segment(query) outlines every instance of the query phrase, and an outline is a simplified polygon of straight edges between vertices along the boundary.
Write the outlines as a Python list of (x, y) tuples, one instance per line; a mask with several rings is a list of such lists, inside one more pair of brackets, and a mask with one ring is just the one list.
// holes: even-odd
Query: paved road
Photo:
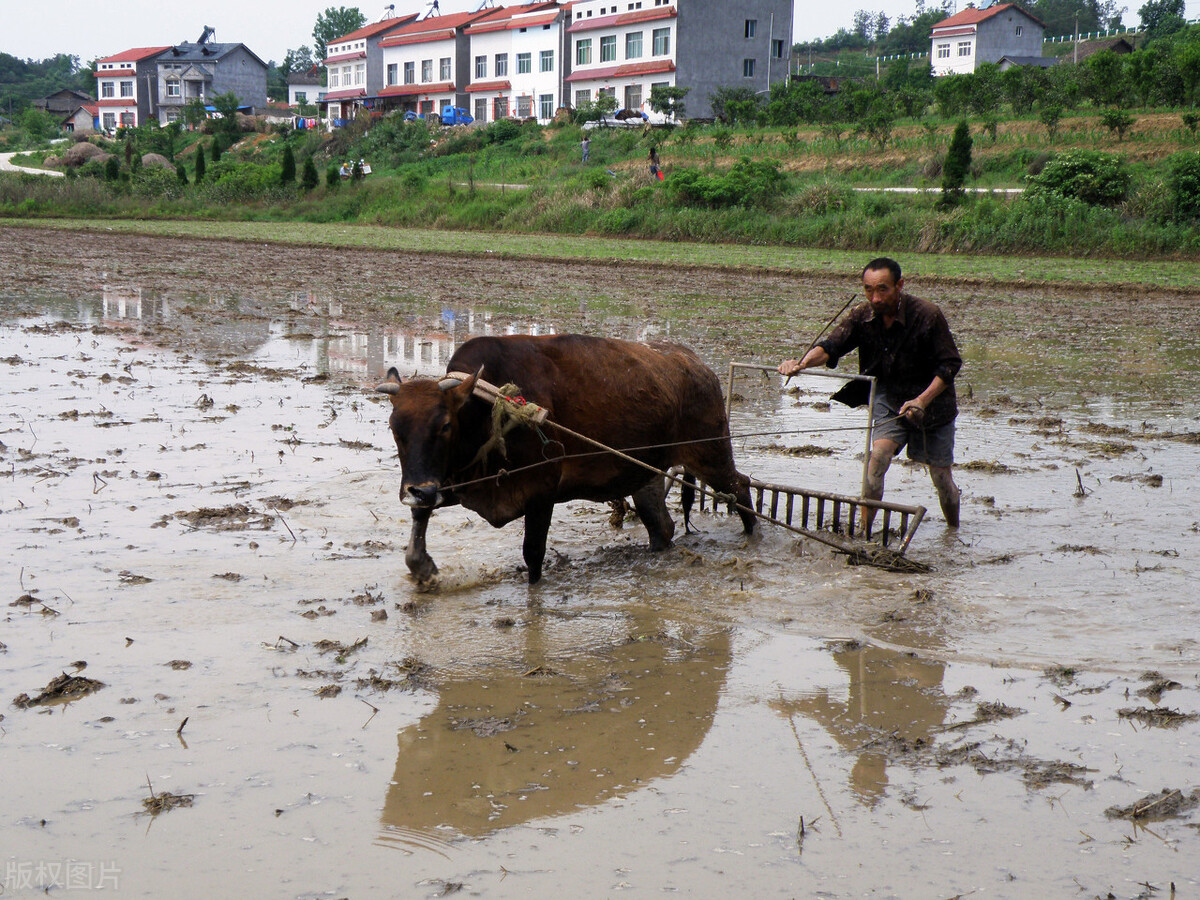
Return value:
[(11, 161), (14, 156), (20, 154), (12, 152), (0, 153), (0, 171), (13, 172), (20, 172), (30, 174), (39, 174), (54, 177), (63, 177), (64, 173), (60, 171), (45, 169), (20, 166), (13, 164)]

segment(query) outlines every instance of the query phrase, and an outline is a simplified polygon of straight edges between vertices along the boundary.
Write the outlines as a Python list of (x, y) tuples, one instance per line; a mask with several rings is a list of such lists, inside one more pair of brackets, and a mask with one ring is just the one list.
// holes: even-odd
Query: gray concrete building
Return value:
[(1040, 20), (1010, 2), (978, 8), (969, 8), (937, 23), (931, 31), (931, 63), (934, 76), (971, 73), (982, 63), (999, 63), (1002, 58), (1041, 57), (1045, 27)]
[(213, 41), (214, 31), (206, 26), (197, 42), (183, 42), (157, 55), (157, 117), (162, 124), (181, 118), (184, 106), (196, 98), (209, 105), (212, 96), (232, 92), (237, 95), (242, 107), (248, 107), (251, 114), (262, 112), (267, 107), (267, 65), (242, 43), (218, 43)]

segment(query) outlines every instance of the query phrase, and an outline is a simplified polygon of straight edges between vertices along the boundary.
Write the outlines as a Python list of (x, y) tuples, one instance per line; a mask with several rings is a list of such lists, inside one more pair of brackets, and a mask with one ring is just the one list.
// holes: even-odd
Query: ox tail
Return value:
[(694, 502), (696, 490), (695, 491), (696, 478), (690, 471), (684, 471), (680, 494), (685, 527), (685, 534), (698, 533), (698, 529), (693, 529), (690, 525), (690, 513)]

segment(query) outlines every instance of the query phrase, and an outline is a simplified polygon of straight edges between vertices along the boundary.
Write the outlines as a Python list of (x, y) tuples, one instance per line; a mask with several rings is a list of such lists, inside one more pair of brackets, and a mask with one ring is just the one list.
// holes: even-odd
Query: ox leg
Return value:
[(405, 561), (410, 571), (419, 583), (428, 582), (438, 571), (437, 566), (427, 552), (425, 540), (426, 530), (432, 511), (431, 509), (412, 509), (412, 527), (405, 557)]
[(685, 534), (699, 533), (699, 529), (693, 529), (690, 525), (690, 515), (694, 502), (696, 490), (695, 488), (696, 480), (695, 476), (686, 471), (683, 475), (683, 483), (681, 487), (681, 504), (685, 527)]
[(655, 552), (665, 550), (671, 546), (675, 525), (667, 510), (665, 499), (666, 493), (664, 481), (661, 477), (654, 477), (644, 486), (632, 494), (635, 507), (648, 532), (651, 550)]
[(752, 534), (756, 523), (756, 518), (752, 511), (752, 502), (750, 488), (750, 479), (745, 475), (739, 472), (735, 472), (735, 483), (734, 492), (738, 506), (738, 513), (743, 525), (744, 534)]
[(528, 570), (528, 580), (531, 585), (540, 581), (546, 550), (547, 539), (553, 511), (553, 502), (533, 502), (526, 506), (524, 521), (525, 532), (523, 546), (523, 554)]

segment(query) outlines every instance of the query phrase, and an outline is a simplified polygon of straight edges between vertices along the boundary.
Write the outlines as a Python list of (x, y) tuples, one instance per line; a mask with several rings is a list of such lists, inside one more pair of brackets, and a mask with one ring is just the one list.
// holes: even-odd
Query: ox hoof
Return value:
[(424, 558), (408, 562), (408, 566), (411, 574), (418, 584), (423, 584), (433, 581), (436, 577), (438, 573), (438, 568), (431, 558), (426, 556)]

